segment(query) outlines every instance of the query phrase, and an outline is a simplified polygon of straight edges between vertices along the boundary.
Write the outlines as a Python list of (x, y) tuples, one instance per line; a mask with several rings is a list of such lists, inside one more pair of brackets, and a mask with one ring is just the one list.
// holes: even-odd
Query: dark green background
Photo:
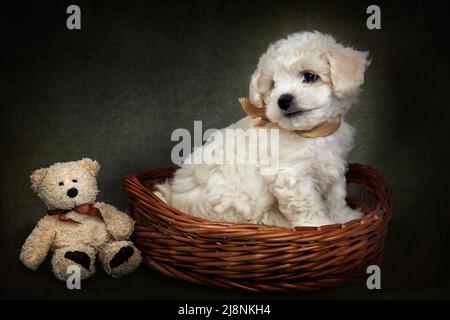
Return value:
[[(2, 7), (1, 29), (3, 34), (0, 43), (5, 65), (1, 71), (1, 119), (2, 141), (1, 172), (1, 235), (0, 286), (1, 298), (176, 298), (180, 299), (203, 298), (450, 298), (450, 245), (448, 197), (449, 125), (449, 74), (445, 10), (427, 1), (397, 1), (382, 3), (382, 30), (369, 31), (365, 26), (367, 1), (226, 1), (179, 1), (123, 1), (120, 5), (109, 1), (75, 1), (82, 9), (82, 31), (68, 31), (65, 26), (67, 1), (40, 2), (32, 5), (21, 2), (13, 8)], [(193, 129), (193, 120), (203, 120), (204, 128), (220, 128), (243, 117), (235, 98), (247, 95), (248, 82), (260, 56), (271, 42), (290, 33), (303, 30), (316, 30), (333, 34), (338, 41), (371, 52), (372, 63), (368, 70), (361, 100), (349, 113), (348, 120), (357, 130), (357, 144), (351, 160), (375, 166), (386, 177), (396, 196), (396, 210), (391, 225), (382, 272), (382, 291), (368, 291), (364, 282), (340, 288), (311, 293), (275, 294), (255, 294), (213, 289), (168, 278), (144, 267), (126, 278), (111, 279), (101, 270), (78, 291), (70, 291), (52, 276), (48, 261), (35, 273), (20, 265), (18, 257), (21, 244), (45, 211), (44, 205), (30, 189), (29, 175), (35, 169), (57, 162), (89, 157), (96, 159), (102, 164), (99, 198), (125, 210), (126, 204), (121, 185), (121, 175), (170, 165), (171, 131), (177, 128)]]

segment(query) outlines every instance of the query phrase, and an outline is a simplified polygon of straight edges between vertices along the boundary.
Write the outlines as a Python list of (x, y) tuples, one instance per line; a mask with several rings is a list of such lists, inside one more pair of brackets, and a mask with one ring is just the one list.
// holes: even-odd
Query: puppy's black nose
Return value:
[(284, 94), (280, 96), (278, 100), (278, 104), (279, 108), (283, 110), (287, 110), (291, 105), (294, 98), (291, 94)]
[(72, 188), (67, 191), (67, 196), (71, 198), (73, 198), (77, 196), (78, 192), (79, 191), (75, 188)]

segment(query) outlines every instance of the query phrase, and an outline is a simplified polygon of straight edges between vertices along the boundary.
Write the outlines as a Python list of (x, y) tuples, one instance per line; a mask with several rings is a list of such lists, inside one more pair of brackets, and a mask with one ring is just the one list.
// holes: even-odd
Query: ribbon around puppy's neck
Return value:
[[(302, 137), (307, 138), (313, 138), (324, 137), (329, 136), (336, 132), (339, 128), (341, 123), (341, 117), (337, 116), (322, 123), (308, 130), (295, 130), (296, 133)], [(238, 100), (245, 113), (254, 119), (259, 118), (264, 122), (270, 122), (266, 115), (266, 107), (259, 108), (253, 105), (248, 98), (239, 98)]]

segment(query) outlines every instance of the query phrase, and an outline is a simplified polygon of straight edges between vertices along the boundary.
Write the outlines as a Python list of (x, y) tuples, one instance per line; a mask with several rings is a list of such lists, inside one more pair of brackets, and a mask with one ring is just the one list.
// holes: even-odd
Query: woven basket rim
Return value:
[[(199, 232), (203, 233), (209, 229), (214, 231), (216, 236), (218, 230), (222, 230), (227, 233), (227, 239), (234, 232), (242, 233), (244, 231), (261, 235), (265, 233), (272, 234), (278, 234), (282, 236), (296, 234), (300, 232), (304, 235), (311, 233), (315, 235), (347, 230), (359, 226), (365, 225), (366, 229), (370, 223), (371, 224), (381, 219), (383, 223), (387, 223), (392, 215), (393, 206), (387, 212), (382, 208), (376, 208), (359, 219), (354, 219), (344, 223), (340, 223), (316, 226), (283, 227), (246, 223), (237, 223), (221, 221), (208, 220), (190, 215), (169, 205), (157, 197), (150, 188), (145, 185), (142, 181), (154, 179), (154, 173), (169, 172), (170, 176), (180, 167), (172, 167), (168, 168), (161, 168), (139, 173), (130, 173), (123, 176), (123, 182), (125, 186), (133, 186), (138, 189), (144, 194), (153, 198), (155, 201), (153, 205), (157, 204), (159, 209), (166, 210), (177, 215), (166, 219), (172, 219), (189, 224), (196, 224)], [(357, 169), (364, 169), (376, 174), (378, 179), (382, 181), (385, 188), (385, 196), (391, 197), (390, 202), (393, 203), (392, 194), (386, 182), (374, 168), (366, 165), (355, 163), (350, 163), (348, 172)], [(158, 182), (149, 184), (153, 185)]]

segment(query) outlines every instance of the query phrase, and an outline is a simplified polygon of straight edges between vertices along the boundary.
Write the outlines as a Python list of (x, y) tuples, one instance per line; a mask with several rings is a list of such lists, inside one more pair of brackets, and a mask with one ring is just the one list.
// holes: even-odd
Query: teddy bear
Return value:
[(23, 244), (20, 255), (20, 259), (25, 266), (33, 270), (37, 269), (50, 251), (54, 252), (51, 261), (53, 272), (58, 279), (65, 281), (70, 275), (67, 270), (70, 265), (77, 265), (80, 269), (80, 279), (86, 279), (95, 273), (95, 262), (97, 254), (106, 272), (114, 278), (127, 274), (135, 270), (140, 264), (142, 260), (141, 253), (129, 239), (134, 229), (134, 220), (127, 214), (119, 211), (114, 206), (100, 202), (95, 202), (98, 193), (96, 177), (100, 169), (98, 162), (87, 158), (81, 160), (54, 164), (47, 168), (41, 168), (32, 173), (31, 178), (32, 188), (48, 207), (47, 213), (39, 222)]

